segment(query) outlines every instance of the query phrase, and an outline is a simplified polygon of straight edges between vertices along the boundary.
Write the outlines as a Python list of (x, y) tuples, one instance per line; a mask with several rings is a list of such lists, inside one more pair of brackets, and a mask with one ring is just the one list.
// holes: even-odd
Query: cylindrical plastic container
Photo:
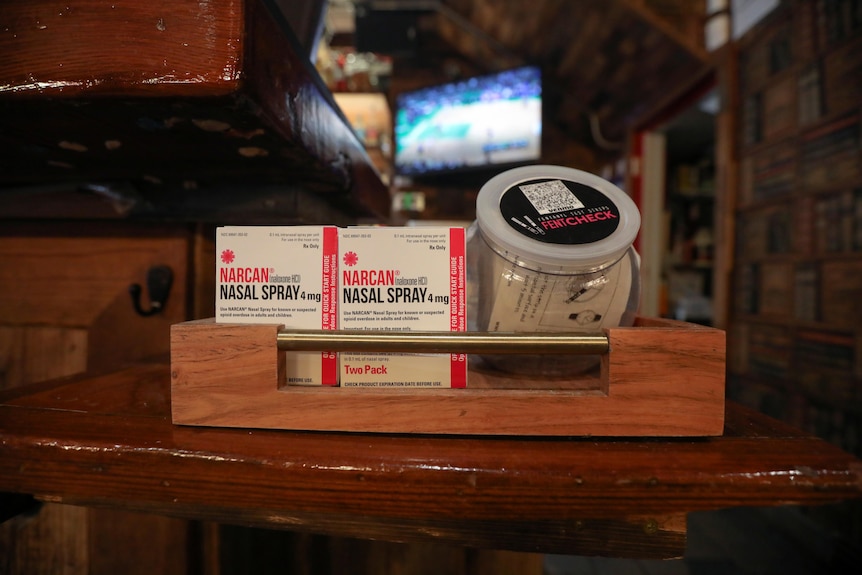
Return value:
[[(640, 213), (631, 198), (612, 183), (587, 172), (560, 166), (537, 165), (512, 169), (490, 179), (481, 189), (477, 199), (477, 217), (467, 232), (467, 269), (468, 329), (472, 331), (507, 332), (600, 332), (604, 327), (632, 325), (640, 296), (639, 257), (632, 246), (640, 226)], [(596, 356), (514, 355), (489, 355), (472, 358), (487, 367), (511, 373), (544, 376), (559, 376), (586, 371), (596, 366), (600, 358)]]

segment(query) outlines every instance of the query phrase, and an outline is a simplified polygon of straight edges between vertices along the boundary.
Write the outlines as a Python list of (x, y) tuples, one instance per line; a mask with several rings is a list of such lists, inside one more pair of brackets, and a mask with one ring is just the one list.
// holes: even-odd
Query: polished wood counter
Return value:
[(862, 462), (834, 446), (734, 404), (728, 404), (723, 436), (707, 438), (622, 440), (581, 438), (475, 437), (274, 431), (175, 426), (170, 421), (170, 367), (165, 363), (139, 364), (112, 374), (78, 376), (5, 392), (0, 398), (0, 491), (33, 495), (42, 501), (153, 512), (170, 516), (392, 541), (430, 540), (497, 549), (639, 557), (675, 557), (684, 553), (686, 512), (730, 507), (826, 503), (862, 497)]

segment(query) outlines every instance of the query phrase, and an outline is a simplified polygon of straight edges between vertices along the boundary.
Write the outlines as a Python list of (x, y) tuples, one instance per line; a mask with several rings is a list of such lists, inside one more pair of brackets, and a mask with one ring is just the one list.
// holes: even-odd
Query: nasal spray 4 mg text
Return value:
[[(401, 332), (420, 331), (466, 331), (466, 283), (465, 232), (464, 228), (432, 227), (359, 227), (341, 229), (339, 243), (339, 329)], [(467, 378), (467, 354), (414, 354), (341, 352), (340, 357), (340, 384), (346, 387), (427, 388), (465, 387)]]
[[(330, 226), (230, 226), (218, 228), (216, 234), (216, 321), (220, 323), (279, 323), (288, 328), (335, 330), (337, 326), (337, 260), (338, 228)], [(337, 358), (335, 352), (292, 352), (287, 354), (286, 385), (338, 385)]]

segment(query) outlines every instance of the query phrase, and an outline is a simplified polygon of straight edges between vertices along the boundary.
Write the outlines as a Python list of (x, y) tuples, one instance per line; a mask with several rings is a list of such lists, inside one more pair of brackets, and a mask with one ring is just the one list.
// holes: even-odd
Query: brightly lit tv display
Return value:
[(394, 126), (395, 144), (394, 160), (396, 173), (408, 176), (420, 176), (530, 162), (540, 159), (542, 123), (542, 90), (541, 73), (538, 67), (526, 66), (514, 69), (403, 93), (396, 97)]

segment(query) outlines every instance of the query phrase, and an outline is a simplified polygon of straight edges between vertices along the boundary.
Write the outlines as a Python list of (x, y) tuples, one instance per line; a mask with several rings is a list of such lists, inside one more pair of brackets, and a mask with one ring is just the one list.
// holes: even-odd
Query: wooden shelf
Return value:
[(0, 191), (3, 195), (0, 217), (131, 217), (220, 221), (290, 221), (354, 223), (357, 217), (385, 217), (389, 210), (388, 192), (362, 146), (296, 40), (278, 3), (267, 0), (244, 0), (229, 3), (152, 5), (123, 0), (105, 6), (92, 0), (71, 6), (54, 0), (0, 3), (0, 20), (8, 24), (0, 40), (0, 51), (6, 55), (0, 65)]
[[(823, 420), (832, 422), (824, 436), (858, 453), (862, 440), (858, 427), (858, 405), (846, 391), (857, 384), (862, 373), (860, 318), (851, 303), (862, 285), (862, 220), (857, 206), (862, 206), (862, 142), (860, 138), (859, 75), (862, 26), (817, 2), (789, 2), (764, 25), (749, 34), (741, 41), (737, 100), (749, 105), (741, 114), (738, 137), (761, 134), (761, 140), (740, 147), (740, 191), (736, 203), (723, 215), (737, 222), (732, 293), (739, 304), (731, 314), (728, 361), (735, 378), (728, 397), (746, 397), (751, 406), (783, 410), (782, 417), (801, 428), (823, 433)], [(765, 83), (745, 84), (760, 69)], [(780, 60), (782, 69), (774, 74), (767, 73)]]
[(854, 328), (838, 328), (832, 327), (827, 323), (818, 321), (798, 320), (786, 315), (774, 314), (770, 315), (758, 314), (742, 314), (738, 313), (734, 315), (736, 320), (748, 323), (778, 325), (786, 327), (798, 327), (808, 329), (822, 330), (851, 334), (854, 332)]

